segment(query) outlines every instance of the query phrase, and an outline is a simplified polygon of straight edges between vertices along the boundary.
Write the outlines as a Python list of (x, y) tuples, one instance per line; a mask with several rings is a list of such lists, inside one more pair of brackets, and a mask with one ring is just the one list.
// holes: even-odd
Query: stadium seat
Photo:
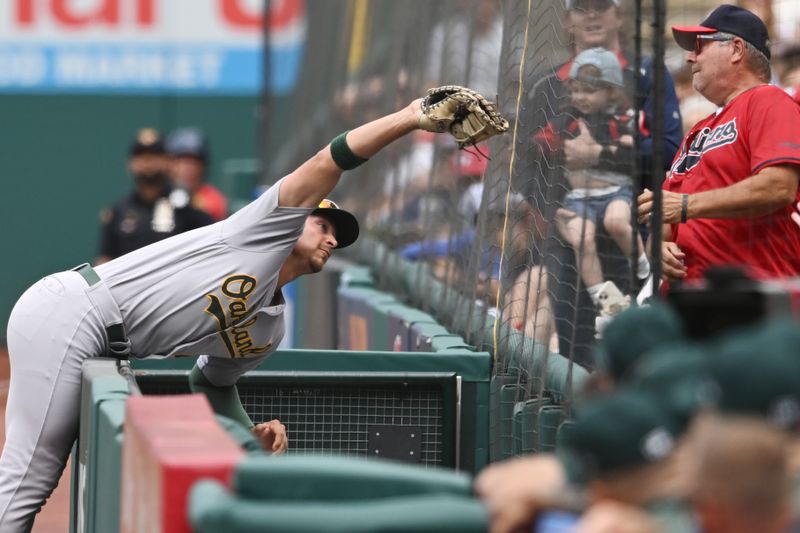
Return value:
[(398, 533), (412, 531), (422, 533), (485, 533), (488, 529), (488, 513), (478, 499), (450, 494), (426, 494), (384, 498), (326, 501), (300, 500), (295, 501), (250, 499), (231, 493), (219, 482), (212, 480), (201, 480), (192, 487), (189, 502), (189, 520), (196, 533), (255, 533), (265, 531), (273, 533)]

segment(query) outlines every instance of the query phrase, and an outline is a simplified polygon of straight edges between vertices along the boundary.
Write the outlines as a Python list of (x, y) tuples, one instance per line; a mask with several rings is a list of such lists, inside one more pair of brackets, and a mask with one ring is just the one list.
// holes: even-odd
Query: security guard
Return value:
[(134, 190), (115, 204), (101, 211), (101, 236), (97, 264), (103, 263), (137, 249), (177, 234), (213, 223), (213, 219), (207, 214), (191, 206), (189, 193), (182, 189), (171, 187), (166, 172), (168, 162), (160, 135), (155, 129), (147, 128), (139, 131), (130, 148), (127, 169), (135, 184)]

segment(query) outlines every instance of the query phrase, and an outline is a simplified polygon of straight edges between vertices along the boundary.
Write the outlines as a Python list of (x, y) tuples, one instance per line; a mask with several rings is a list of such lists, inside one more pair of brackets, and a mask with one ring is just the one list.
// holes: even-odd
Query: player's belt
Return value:
[(127, 358), (130, 354), (130, 341), (126, 334), (119, 308), (106, 285), (87, 262), (72, 269), (81, 275), (89, 286), (86, 293), (93, 305), (100, 315), (108, 339), (108, 356), (120, 358)]

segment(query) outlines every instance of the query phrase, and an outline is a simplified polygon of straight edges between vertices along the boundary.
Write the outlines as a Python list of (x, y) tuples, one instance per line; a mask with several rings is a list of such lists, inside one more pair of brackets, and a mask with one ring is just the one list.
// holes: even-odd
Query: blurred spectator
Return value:
[(690, 449), (697, 466), (697, 485), (692, 497), (693, 508), (704, 533), (785, 533), (792, 521), (791, 482), (788, 468), (787, 451), (788, 437), (762, 420), (749, 417), (714, 417), (694, 433)]
[(673, 415), (668, 406), (668, 399), (658, 397), (646, 391), (631, 389), (620, 389), (613, 394), (598, 398), (581, 408), (574, 423), (565, 428), (563, 444), (568, 469), (572, 471), (570, 478), (585, 485), (590, 506), (607, 500), (646, 510), (665, 532), (694, 532), (693, 520), (684, 503), (693, 490), (694, 474), (692, 459), (687, 452), (689, 444), (685, 427)]
[[(626, 516), (637, 517), (635, 523), (642, 527), (631, 531), (653, 531), (652, 526), (657, 525), (656, 531), (682, 533), (694, 531), (693, 522), (682, 502), (692, 491), (693, 476), (683, 430), (661, 401), (645, 391), (622, 390), (612, 395), (597, 398), (580, 410), (574, 423), (563, 426), (559, 457), (549, 454), (537, 454), (493, 464), (482, 472), (476, 480), (475, 491), (489, 508), (492, 532), (507, 532), (529, 530), (537, 516), (553, 509), (585, 507), (589, 509), (584, 524), (593, 524), (597, 531), (625, 531), (625, 529), (601, 529), (597, 523)], [(600, 521), (601, 510), (606, 504), (614, 504), (615, 511)], [(646, 510), (651, 516), (645, 517), (641, 510)]]
[[(508, 287), (518, 278), (529, 261), (524, 257), (531, 252), (527, 245), (533, 222), (530, 209), (520, 196), (516, 196), (510, 203), (510, 211), (507, 215), (504, 203), (488, 207), (488, 218), (486, 225), (490, 238), (484, 239), (479, 236), (474, 219), (463, 231), (450, 235), (445, 232), (437, 237), (429, 238), (407, 244), (400, 251), (401, 256), (410, 260), (428, 259), (433, 261), (442, 260), (441, 266), (435, 270), (442, 273), (454, 268), (460, 274), (464, 273), (467, 263), (465, 259), (475, 252), (475, 247), (480, 246), (479, 250), (477, 283), (474, 287), (478, 298), (487, 300), (490, 306), (497, 306), (497, 296), (500, 282)], [(507, 217), (509, 218), (508, 236), (504, 238)], [(503, 261), (503, 279), (501, 279), (501, 257)]]
[(438, 24), (434, 27), (428, 52), (427, 78), (432, 86), (451, 84), (467, 86), (492, 100), (497, 93), (499, 65), (503, 37), (501, 0), (461, 0), (455, 6), (454, 15)]
[(592, 376), (592, 382), (596, 383), (597, 392), (610, 392), (623, 383), (632, 379), (636, 370), (650, 354), (667, 349), (686, 338), (685, 327), (678, 315), (672, 307), (660, 302), (655, 302), (647, 306), (629, 308), (613, 318), (603, 331), (603, 335), (596, 346), (595, 355), (597, 370)]
[[(622, 20), (618, 0), (567, 0), (565, 25), (570, 35), (575, 55), (594, 47), (602, 47), (615, 53), (623, 70), (623, 83), (629, 107), (641, 110), (640, 123), (637, 128), (640, 159), (632, 162), (634, 170), (634, 193), (649, 184), (653, 143), (650, 137), (655, 99), (653, 83), (653, 60), (647, 56), (642, 59), (641, 75), (637, 77), (634, 72), (634, 53), (622, 49), (621, 34)], [(572, 247), (554, 234), (544, 246), (544, 259), (559, 337), (559, 345), (563, 354), (588, 367), (593, 367), (591, 350), (594, 343), (596, 310), (591, 298), (579, 283), (578, 270)], [(530, 169), (518, 186), (549, 221), (554, 219), (569, 188), (564, 175), (565, 168), (590, 168), (597, 165), (605, 146), (587, 130), (582, 130), (575, 138), (565, 141), (561, 157), (537, 159), (521, 167)], [(536, 75), (525, 106), (530, 116), (520, 125), (530, 131), (520, 136), (522, 142), (530, 142), (532, 135), (558, 116), (570, 113), (571, 104), (566, 83), (573, 64), (571, 60)], [(605, 232), (598, 233), (598, 253), (603, 261), (603, 271), (625, 294), (635, 290), (629, 273), (630, 258), (624, 255)], [(665, 170), (674, 157), (681, 139), (682, 127), (678, 105), (671, 77), (667, 74), (664, 81), (664, 105), (663, 156)], [(519, 153), (531, 152), (528, 146), (520, 146)]]
[(167, 161), (163, 143), (158, 132), (150, 127), (139, 131), (130, 147), (127, 165), (128, 172), (134, 181), (135, 189), (119, 201), (101, 211), (101, 234), (97, 264), (103, 263), (132, 251), (176, 234), (213, 223), (213, 219), (207, 214), (191, 207), (189, 194), (181, 189), (174, 189), (170, 184), (167, 174)]
[(779, 82), (782, 87), (786, 89), (789, 95), (800, 105), (800, 44), (785, 48), (777, 59)]
[(535, 138), (540, 149), (546, 152), (562, 150), (565, 143), (578, 136), (588, 134), (604, 146), (599, 159), (595, 165), (575, 167), (567, 161), (566, 178), (570, 188), (564, 199), (564, 208), (558, 210), (556, 221), (560, 233), (573, 249), (578, 262), (581, 279), (593, 302), (604, 315), (614, 315), (630, 304), (630, 296), (623, 296), (613, 281), (606, 281), (596, 246), (596, 232), (600, 227), (607, 232), (626, 257), (630, 257), (634, 250), (634, 237), (638, 262), (635, 276), (643, 281), (650, 275), (650, 267), (639, 232), (635, 232), (630, 222), (631, 205), (633, 198), (633, 139), (635, 134), (632, 114), (624, 103), (622, 70), (616, 55), (602, 48), (592, 48), (577, 55), (571, 66), (567, 83), (571, 97), (572, 107), (567, 114), (556, 116)]
[(216, 221), (224, 219), (228, 213), (227, 199), (218, 189), (206, 181), (209, 162), (209, 147), (207, 138), (201, 130), (193, 128), (182, 128), (172, 131), (167, 138), (166, 149), (170, 159), (169, 164), (170, 177), (176, 186), (186, 189), (191, 195), (191, 202), (194, 207), (207, 213)]

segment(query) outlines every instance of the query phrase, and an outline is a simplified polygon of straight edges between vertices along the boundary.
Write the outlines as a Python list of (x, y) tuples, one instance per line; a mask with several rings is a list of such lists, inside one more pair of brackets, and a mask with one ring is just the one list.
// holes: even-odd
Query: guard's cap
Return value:
[(159, 133), (155, 128), (144, 128), (139, 130), (129, 149), (129, 156), (134, 156), (148, 154), (163, 155), (165, 152), (163, 142)]
[(196, 128), (181, 128), (173, 131), (168, 135), (166, 143), (166, 150), (168, 154), (175, 157), (186, 156), (196, 158), (204, 162), (208, 159), (209, 151), (207, 138), (201, 130)]
[(673, 26), (672, 30), (675, 40), (680, 47), (689, 51), (694, 51), (697, 43), (696, 38), (698, 34), (709, 34), (719, 32), (729, 33), (737, 36), (748, 42), (761, 52), (769, 59), (771, 55), (767, 28), (763, 21), (752, 12), (737, 6), (723, 4), (715, 9), (699, 26)]
[(336, 231), (337, 248), (341, 249), (350, 245), (356, 241), (359, 235), (359, 225), (357, 219), (349, 212), (340, 208), (336, 203), (328, 199), (324, 199), (319, 203), (318, 207), (313, 210), (311, 214), (326, 217), (334, 224)]

